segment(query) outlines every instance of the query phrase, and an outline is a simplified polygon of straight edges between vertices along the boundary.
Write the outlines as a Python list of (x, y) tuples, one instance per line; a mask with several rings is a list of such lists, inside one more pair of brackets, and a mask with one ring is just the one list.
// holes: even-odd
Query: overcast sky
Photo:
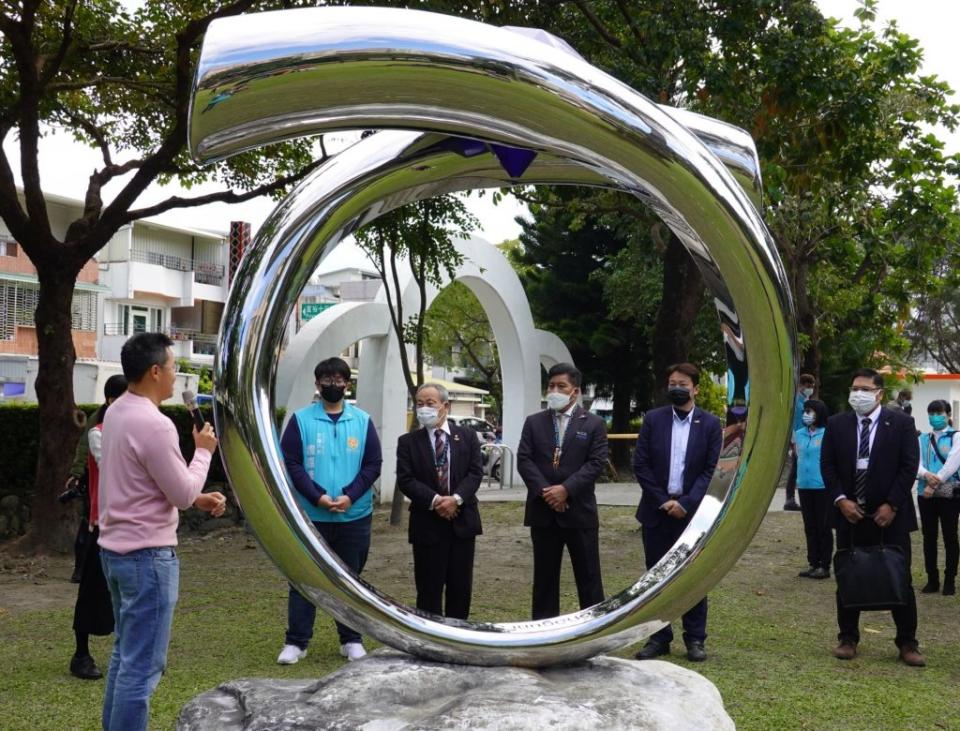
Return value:
[[(924, 73), (935, 74), (948, 82), (953, 89), (960, 89), (960, 66), (957, 62), (957, 32), (960, 27), (960, 0), (880, 0), (878, 18), (882, 25), (894, 19), (902, 31), (919, 39), (924, 50)], [(48, 192), (82, 199), (89, 173), (102, 163), (97, 153), (72, 141), (67, 134), (50, 134), (42, 143), (41, 172), (44, 189)], [(159, 218), (166, 223), (226, 232), (230, 220), (246, 220), (258, 227), (273, 207), (272, 201), (262, 199), (236, 205), (219, 204), (170, 212)], [(523, 209), (511, 199), (496, 207), (492, 206), (489, 195), (483, 200), (472, 197), (471, 206), (481, 222), (480, 236), (494, 243), (517, 236), (519, 229), (513, 220)], [(160, 201), (172, 194), (195, 195), (216, 190), (216, 185), (183, 192), (178, 186), (152, 186), (137, 203), (138, 207)], [(824, 14), (838, 18), (850, 25), (857, 23), (852, 14), (858, 3), (854, 0), (817, 0)], [(10, 135), (4, 146), (15, 169), (19, 169), (15, 139)], [(950, 152), (960, 151), (960, 135), (942, 132)], [(119, 190), (119, 183), (114, 183), (104, 191), (107, 199)]]

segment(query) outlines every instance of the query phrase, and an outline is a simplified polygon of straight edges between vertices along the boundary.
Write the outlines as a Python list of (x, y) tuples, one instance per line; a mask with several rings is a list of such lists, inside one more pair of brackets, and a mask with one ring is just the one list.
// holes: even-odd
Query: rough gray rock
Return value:
[(320, 680), (238, 679), (196, 697), (180, 711), (177, 731), (305, 731), (309, 729), (363, 729), (367, 731), (392, 731), (420, 729), (654, 729), (666, 731), (735, 729), (715, 686), (700, 675), (671, 663), (658, 661), (640, 662), (607, 657), (594, 658), (580, 665), (536, 670), (452, 665), (427, 661), (387, 649), (345, 666)]

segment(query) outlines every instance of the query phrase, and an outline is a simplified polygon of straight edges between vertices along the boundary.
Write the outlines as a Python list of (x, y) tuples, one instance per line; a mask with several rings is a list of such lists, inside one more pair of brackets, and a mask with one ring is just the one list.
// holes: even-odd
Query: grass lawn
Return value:
[[(795, 578), (805, 563), (800, 515), (796, 513), (769, 513), (747, 553), (710, 596), (708, 661), (698, 666), (685, 662), (676, 643), (671, 660), (699, 671), (717, 685), (739, 729), (837, 729), (852, 730), (960, 729), (960, 598), (918, 594), (921, 643), (929, 664), (925, 669), (908, 668), (897, 661), (890, 613), (864, 614), (860, 657), (852, 662), (837, 662), (830, 653), (835, 637), (834, 582)], [(342, 664), (331, 621), (321, 613), (308, 656), (296, 666), (275, 665), (285, 626), (286, 584), (250, 536), (237, 529), (212, 536), (188, 540), (181, 547), (181, 592), (169, 654), (169, 668), (152, 700), (150, 729), (173, 729), (179, 708), (196, 694), (237, 677), (305, 678), (322, 676)], [(73, 649), (72, 608), (77, 588), (66, 581), (72, 566), (61, 558), (26, 561), (0, 557), (0, 729), (98, 729), (103, 682), (80, 681), (69, 675), (67, 667)], [(478, 543), (473, 617), (477, 619), (521, 619), (529, 616), (530, 540), (522, 526), (521, 504), (483, 504), (485, 533)], [(601, 511), (604, 582), (610, 594), (633, 582), (644, 564), (632, 508), (602, 507)], [(402, 601), (413, 602), (412, 564), (405, 528), (389, 528), (386, 511), (377, 511), (371, 556), (364, 576)], [(91, 638), (91, 651), (105, 671), (112, 638)], [(576, 608), (569, 564), (564, 575), (564, 610)], [(918, 539), (914, 547), (914, 582), (921, 585)], [(638, 647), (617, 653), (628, 658)]]

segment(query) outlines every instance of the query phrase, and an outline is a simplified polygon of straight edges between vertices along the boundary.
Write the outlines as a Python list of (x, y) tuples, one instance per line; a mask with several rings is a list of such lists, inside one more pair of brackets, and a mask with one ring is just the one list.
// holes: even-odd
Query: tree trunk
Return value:
[(71, 333), (71, 304), (74, 286), (79, 270), (61, 261), (53, 265), (37, 267), (41, 286), (35, 321), (38, 343), (39, 364), (36, 382), (38, 405), (38, 460), (32, 504), (30, 530), (15, 546), (19, 549), (67, 553), (72, 551), (77, 523), (77, 509), (74, 503), (62, 504), (55, 500), (66, 480), (81, 427), (76, 423), (73, 384), (73, 369), (76, 355)]
[[(611, 433), (628, 433), (631, 413), (631, 402), (633, 395), (632, 381), (629, 377), (622, 374), (613, 385)], [(630, 442), (625, 440), (612, 440), (610, 444), (610, 462), (618, 473), (631, 474), (631, 459), (634, 445)]]
[(793, 262), (790, 268), (791, 284), (797, 318), (797, 330), (808, 338), (810, 344), (800, 358), (800, 372), (814, 375), (817, 379), (818, 385), (820, 381), (821, 357), (818, 334), (816, 328), (816, 318), (812, 310), (810, 299), (808, 293), (809, 263), (805, 261)]
[(694, 323), (702, 303), (704, 290), (702, 277), (695, 263), (677, 237), (671, 233), (663, 258), (663, 281), (661, 301), (652, 338), (654, 375), (658, 386), (665, 386), (667, 377), (666, 370), (670, 365), (688, 360), (691, 335)]

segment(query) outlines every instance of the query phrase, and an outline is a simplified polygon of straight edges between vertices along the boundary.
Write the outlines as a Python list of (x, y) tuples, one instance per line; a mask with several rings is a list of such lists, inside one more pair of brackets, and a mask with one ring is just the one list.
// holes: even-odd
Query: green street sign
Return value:
[(328, 303), (301, 303), (301, 322), (305, 322), (308, 321), (325, 310), (335, 305), (337, 303), (326, 302)]

